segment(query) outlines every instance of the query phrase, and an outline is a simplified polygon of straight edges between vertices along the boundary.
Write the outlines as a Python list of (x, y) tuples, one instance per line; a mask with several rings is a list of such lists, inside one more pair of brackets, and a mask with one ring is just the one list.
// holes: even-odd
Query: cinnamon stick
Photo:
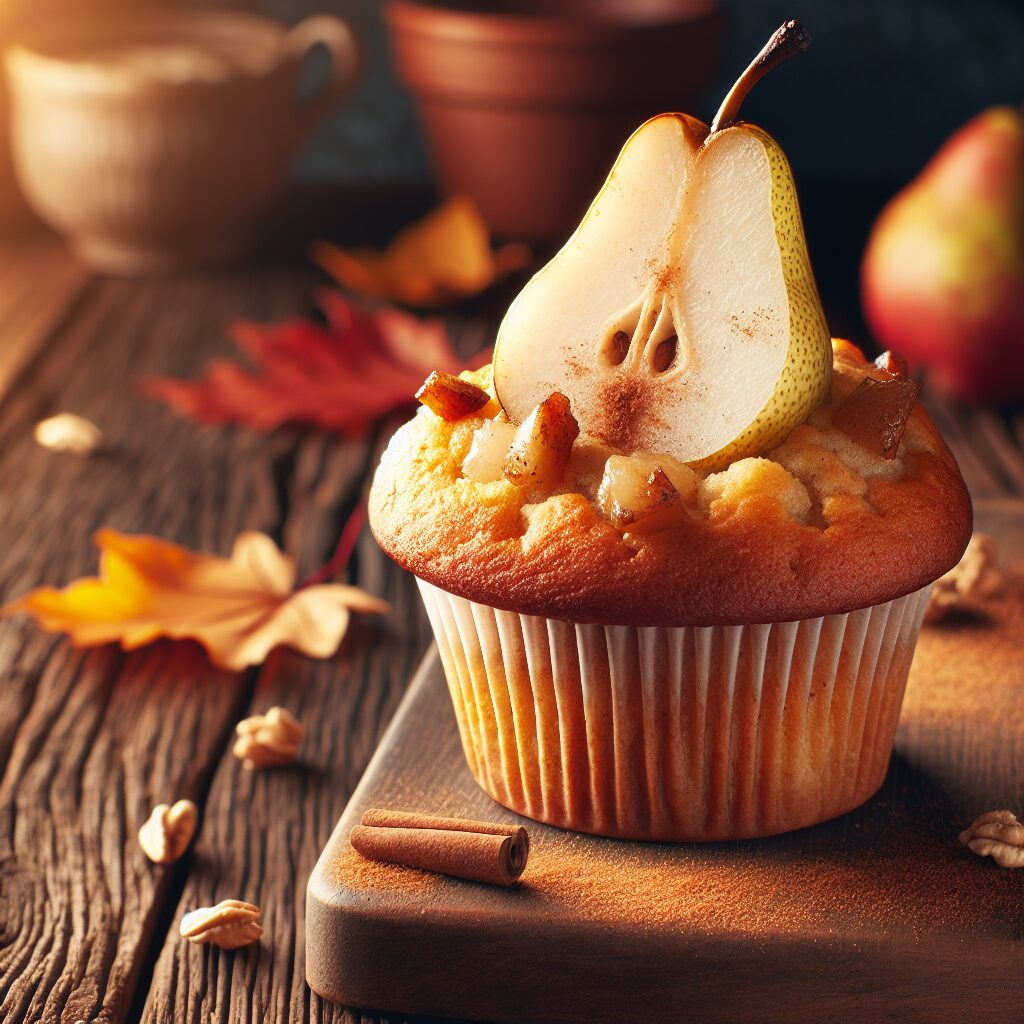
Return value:
[(460, 878), (506, 887), (513, 885), (525, 869), (529, 851), (529, 840), (526, 828), (460, 819), (433, 817), (427, 815), (379, 809), (368, 809), (350, 835), (351, 846), (366, 858), (440, 873)]

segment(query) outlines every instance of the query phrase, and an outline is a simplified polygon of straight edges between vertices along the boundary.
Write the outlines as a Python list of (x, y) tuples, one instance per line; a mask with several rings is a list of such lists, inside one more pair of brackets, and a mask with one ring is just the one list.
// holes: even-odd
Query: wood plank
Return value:
[[(251, 677), (216, 672), (192, 646), (161, 644), (128, 656), (109, 650), (81, 654), (22, 620), (0, 623), (0, 757), (4, 766), (0, 787), (0, 1019), (7, 1021), (124, 1020), (148, 960), (153, 934), (163, 939), (167, 906), (175, 901), (188, 865), (167, 868), (151, 866), (138, 849), (135, 833), (154, 803), (191, 795), (202, 807), (211, 774), (250, 695)], [(91, 289), (74, 318), (57, 333), (50, 350), (0, 410), (0, 531), (0, 574), (5, 599), (40, 583), (61, 583), (96, 569), (90, 535), (99, 526), (153, 532), (175, 541), (226, 553), (236, 533), (247, 526), (277, 532), (283, 519), (279, 496), (291, 474), (292, 438), (196, 427), (133, 392), (132, 377), (145, 372), (194, 373), (209, 355), (227, 349), (220, 332), (224, 320), (242, 314), (265, 318), (295, 313), (305, 305), (309, 276), (262, 271), (245, 276), (132, 284), (106, 280)], [(85, 460), (43, 451), (32, 441), (31, 427), (39, 417), (59, 409), (72, 409), (99, 424), (111, 445), (107, 453)]]
[[(346, 1010), (320, 1000), (305, 984), (305, 887), (307, 878), (386, 727), (429, 640), (429, 626), (411, 577), (397, 570), (364, 529), (352, 566), (352, 581), (392, 603), (392, 613), (384, 619), (356, 619), (338, 657), (322, 664), (280, 652), (262, 668), (247, 715), (280, 703), (294, 712), (308, 728), (299, 766), (252, 776), (226, 749), (217, 768), (193, 867), (169, 922), (141, 1018), (146, 1022), (200, 1022), (257, 1019), (283, 1024), (308, 1020), (354, 1023)], [(309, 434), (301, 436), (291, 456), (292, 470), (281, 496), (284, 547), (297, 557), (303, 573), (315, 570), (331, 555), (341, 524), (367, 486), (386, 440), (404, 417), (402, 412), (381, 426), (372, 447)], [(178, 936), (177, 923), (186, 911), (230, 897), (249, 899), (263, 907), (265, 935), (259, 946), (235, 953), (191, 947)], [(478, 302), (474, 314), (449, 320), (455, 348), (467, 356), (491, 341), (496, 314), (507, 305), (508, 295), (499, 293)]]
[[(955, 1022), (983, 1004), (985, 1020), (1019, 1016), (1017, 989), (1024, 964), (1024, 912), (1017, 875), (964, 851), (956, 836), (979, 812), (1024, 802), (1024, 590), (986, 601), (983, 614), (962, 616), (924, 631), (918, 648), (890, 772), (880, 792), (856, 812), (813, 828), (760, 841), (696, 845), (626, 843), (566, 832), (522, 819), (494, 803), (477, 787), (466, 767), (440, 666), (433, 656), (425, 663), (316, 868), (309, 886), (309, 980), (317, 991), (358, 1005), (507, 1021), (679, 1021), (709, 1022), (756, 1021)], [(509, 891), (364, 860), (352, 850), (347, 836), (368, 805), (528, 825), (532, 857), (519, 887)], [(1024, 504), (1001, 502), (979, 507), (979, 527), (997, 536), (1009, 559), (1024, 555)]]
[[(364, 535), (356, 566), (359, 583), (394, 600), (396, 612), (386, 621), (357, 623), (338, 660), (317, 665), (291, 655), (275, 655), (255, 681), (213, 673), (196, 652), (164, 644), (128, 657), (109, 651), (80, 654), (24, 623), (0, 624), (0, 766), (0, 1020), (121, 1020), (143, 1010), (146, 1020), (352, 1021), (360, 1018), (311, 995), (304, 983), (303, 883), (399, 698), (413, 660), (426, 643), (426, 625), (413, 590)], [(96, 567), (88, 536), (100, 524), (153, 533), (226, 553), (237, 530), (249, 526), (273, 532), (309, 571), (325, 559), (371, 463), (366, 443), (344, 444), (285, 431), (269, 436), (191, 426), (131, 392), (130, 378), (143, 371), (194, 374), (208, 356), (225, 350), (221, 321), (242, 313), (262, 319), (297, 312), (307, 304), (311, 274), (263, 268), (249, 273), (141, 284), (89, 280), (70, 260), (54, 263), (52, 255), (28, 258), (20, 248), (18, 273), (0, 250), (0, 313), (21, 339), (0, 362), (0, 381), (19, 380), (0, 405), (0, 530), (15, 542), (0, 550), (0, 581), (8, 598), (40, 582), (62, 582)], [(250, 710), (293, 701), (310, 728), (302, 768), (253, 778), (240, 771), (228, 752), (232, 723)], [(190, 949), (176, 935), (181, 911), (238, 887), (267, 909), (268, 936), (258, 949), (233, 955)], [(136, 849), (133, 831), (154, 801), (192, 794), (202, 805), (209, 790), (202, 837), (195, 854), (175, 869), (152, 868)], [(116, 442), (111, 453), (84, 462), (39, 451), (30, 440), (31, 426), (43, 415), (66, 409), (88, 415)], [(464, 337), (465, 351), (489, 336), (493, 314), (510, 295), (475, 306)], [(976, 473), (991, 493), (1005, 493), (1006, 473), (980, 457)]]
[(90, 281), (89, 273), (74, 261), (61, 241), (45, 233), (24, 238), (0, 241), (0, 375), (0, 399), (11, 389), (28, 366), (41, 352)]
[(928, 391), (922, 397), (922, 401), (957, 461), (973, 499), (981, 499), (1010, 496), (1016, 493), (1016, 488), (1008, 481), (998, 458), (994, 458), (988, 444), (978, 444), (974, 419), (978, 412)]
[(976, 449), (980, 451), (985, 461), (999, 469), (1015, 495), (1024, 497), (1024, 450), (1011, 433), (1007, 423), (995, 410), (979, 408), (972, 411), (971, 420)]
[[(332, 1009), (318, 1006), (305, 984), (304, 890), (308, 874), (395, 708), (412, 668), (428, 641), (426, 621), (410, 579), (393, 568), (365, 531), (355, 557), (356, 582), (393, 603), (393, 612), (383, 620), (357, 620), (336, 659), (318, 664), (289, 654), (274, 655), (261, 672), (251, 710), (282, 704), (307, 726), (300, 764), (292, 768), (253, 774), (243, 770), (236, 759), (226, 753), (217, 770), (194, 863), (157, 965), (142, 1020), (180, 1023), (248, 1019), (288, 1022), (331, 1017)], [(350, 506), (364, 479), (365, 458), (350, 446), (308, 437), (299, 444), (285, 538), (310, 570), (325, 561), (334, 545), (342, 512)], [(176, 923), (184, 912), (229, 897), (247, 899), (262, 906), (265, 935), (257, 946), (234, 953), (190, 946), (177, 935)]]

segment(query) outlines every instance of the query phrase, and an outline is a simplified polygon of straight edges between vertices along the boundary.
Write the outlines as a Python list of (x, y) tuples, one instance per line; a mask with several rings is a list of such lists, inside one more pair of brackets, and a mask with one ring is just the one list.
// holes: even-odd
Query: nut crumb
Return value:
[(265, 714), (252, 716), (239, 722), (236, 727), (237, 739), (233, 747), (233, 754), (242, 761), (245, 769), (252, 770), (285, 765), (295, 762), (304, 734), (304, 727), (286, 708), (274, 706)]
[(1005, 575), (998, 565), (998, 546), (992, 538), (982, 533), (974, 533), (960, 562), (935, 582), (925, 614), (925, 623), (937, 622), (950, 611), (964, 608), (972, 601), (993, 596), (1001, 590), (1005, 582)]
[(37, 423), (34, 429), (34, 438), (39, 445), (52, 451), (65, 452), (82, 457), (90, 456), (102, 446), (103, 436), (98, 427), (90, 421), (80, 416), (69, 413), (62, 413), (47, 418)]
[(225, 899), (214, 907), (199, 908), (184, 915), (180, 924), (180, 935), (193, 944), (211, 943), (223, 949), (235, 949), (257, 942), (263, 933), (260, 922), (261, 912), (259, 906), (233, 899)]
[(1024, 826), (1010, 810), (995, 810), (981, 815), (959, 836), (960, 842), (978, 856), (989, 856), (1000, 866), (1006, 868), (1024, 868)]
[(173, 805), (160, 804), (155, 807), (148, 819), (139, 830), (138, 837), (140, 845), (148, 858), (155, 863), (165, 864), (174, 862), (183, 855), (194, 835), (198, 814), (196, 805), (189, 799), (176, 801)]

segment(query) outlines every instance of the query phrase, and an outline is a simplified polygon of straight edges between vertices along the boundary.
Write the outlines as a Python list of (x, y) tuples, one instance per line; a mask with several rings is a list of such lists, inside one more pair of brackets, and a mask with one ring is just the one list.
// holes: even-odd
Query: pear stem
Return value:
[(737, 80), (722, 103), (711, 125), (710, 132), (715, 132), (735, 121), (740, 107), (750, 90), (765, 74), (790, 57), (807, 49), (811, 41), (810, 35), (798, 20), (789, 20), (777, 29), (762, 49)]

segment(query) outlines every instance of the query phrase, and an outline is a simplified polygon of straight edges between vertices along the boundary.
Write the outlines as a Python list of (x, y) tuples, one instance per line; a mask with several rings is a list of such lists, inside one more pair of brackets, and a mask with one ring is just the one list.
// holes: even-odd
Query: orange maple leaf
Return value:
[(262, 662), (273, 648), (284, 644), (314, 658), (333, 655), (345, 634), (351, 612), (383, 613), (389, 610), (387, 603), (353, 586), (322, 584), (294, 590), (295, 565), (265, 533), (245, 532), (237, 536), (230, 559), (192, 550), (151, 536), (125, 534), (103, 528), (93, 538), (100, 551), (100, 577), (80, 579), (61, 590), (42, 586), (2, 608), (4, 617), (27, 611), (46, 631), (67, 633), (77, 647), (91, 647), (119, 641), (125, 651), (141, 647), (161, 637), (198, 640), (214, 664), (234, 672)]
[(365, 249), (344, 250), (325, 242), (317, 243), (313, 249), (313, 259), (343, 286), (367, 296), (422, 308), (438, 308), (481, 292), (502, 275), (525, 265), (530, 261), (530, 251), (524, 244), (512, 243), (492, 250), (488, 229), (474, 203), (466, 197), (454, 197), (420, 220), (401, 231), (384, 251)]

